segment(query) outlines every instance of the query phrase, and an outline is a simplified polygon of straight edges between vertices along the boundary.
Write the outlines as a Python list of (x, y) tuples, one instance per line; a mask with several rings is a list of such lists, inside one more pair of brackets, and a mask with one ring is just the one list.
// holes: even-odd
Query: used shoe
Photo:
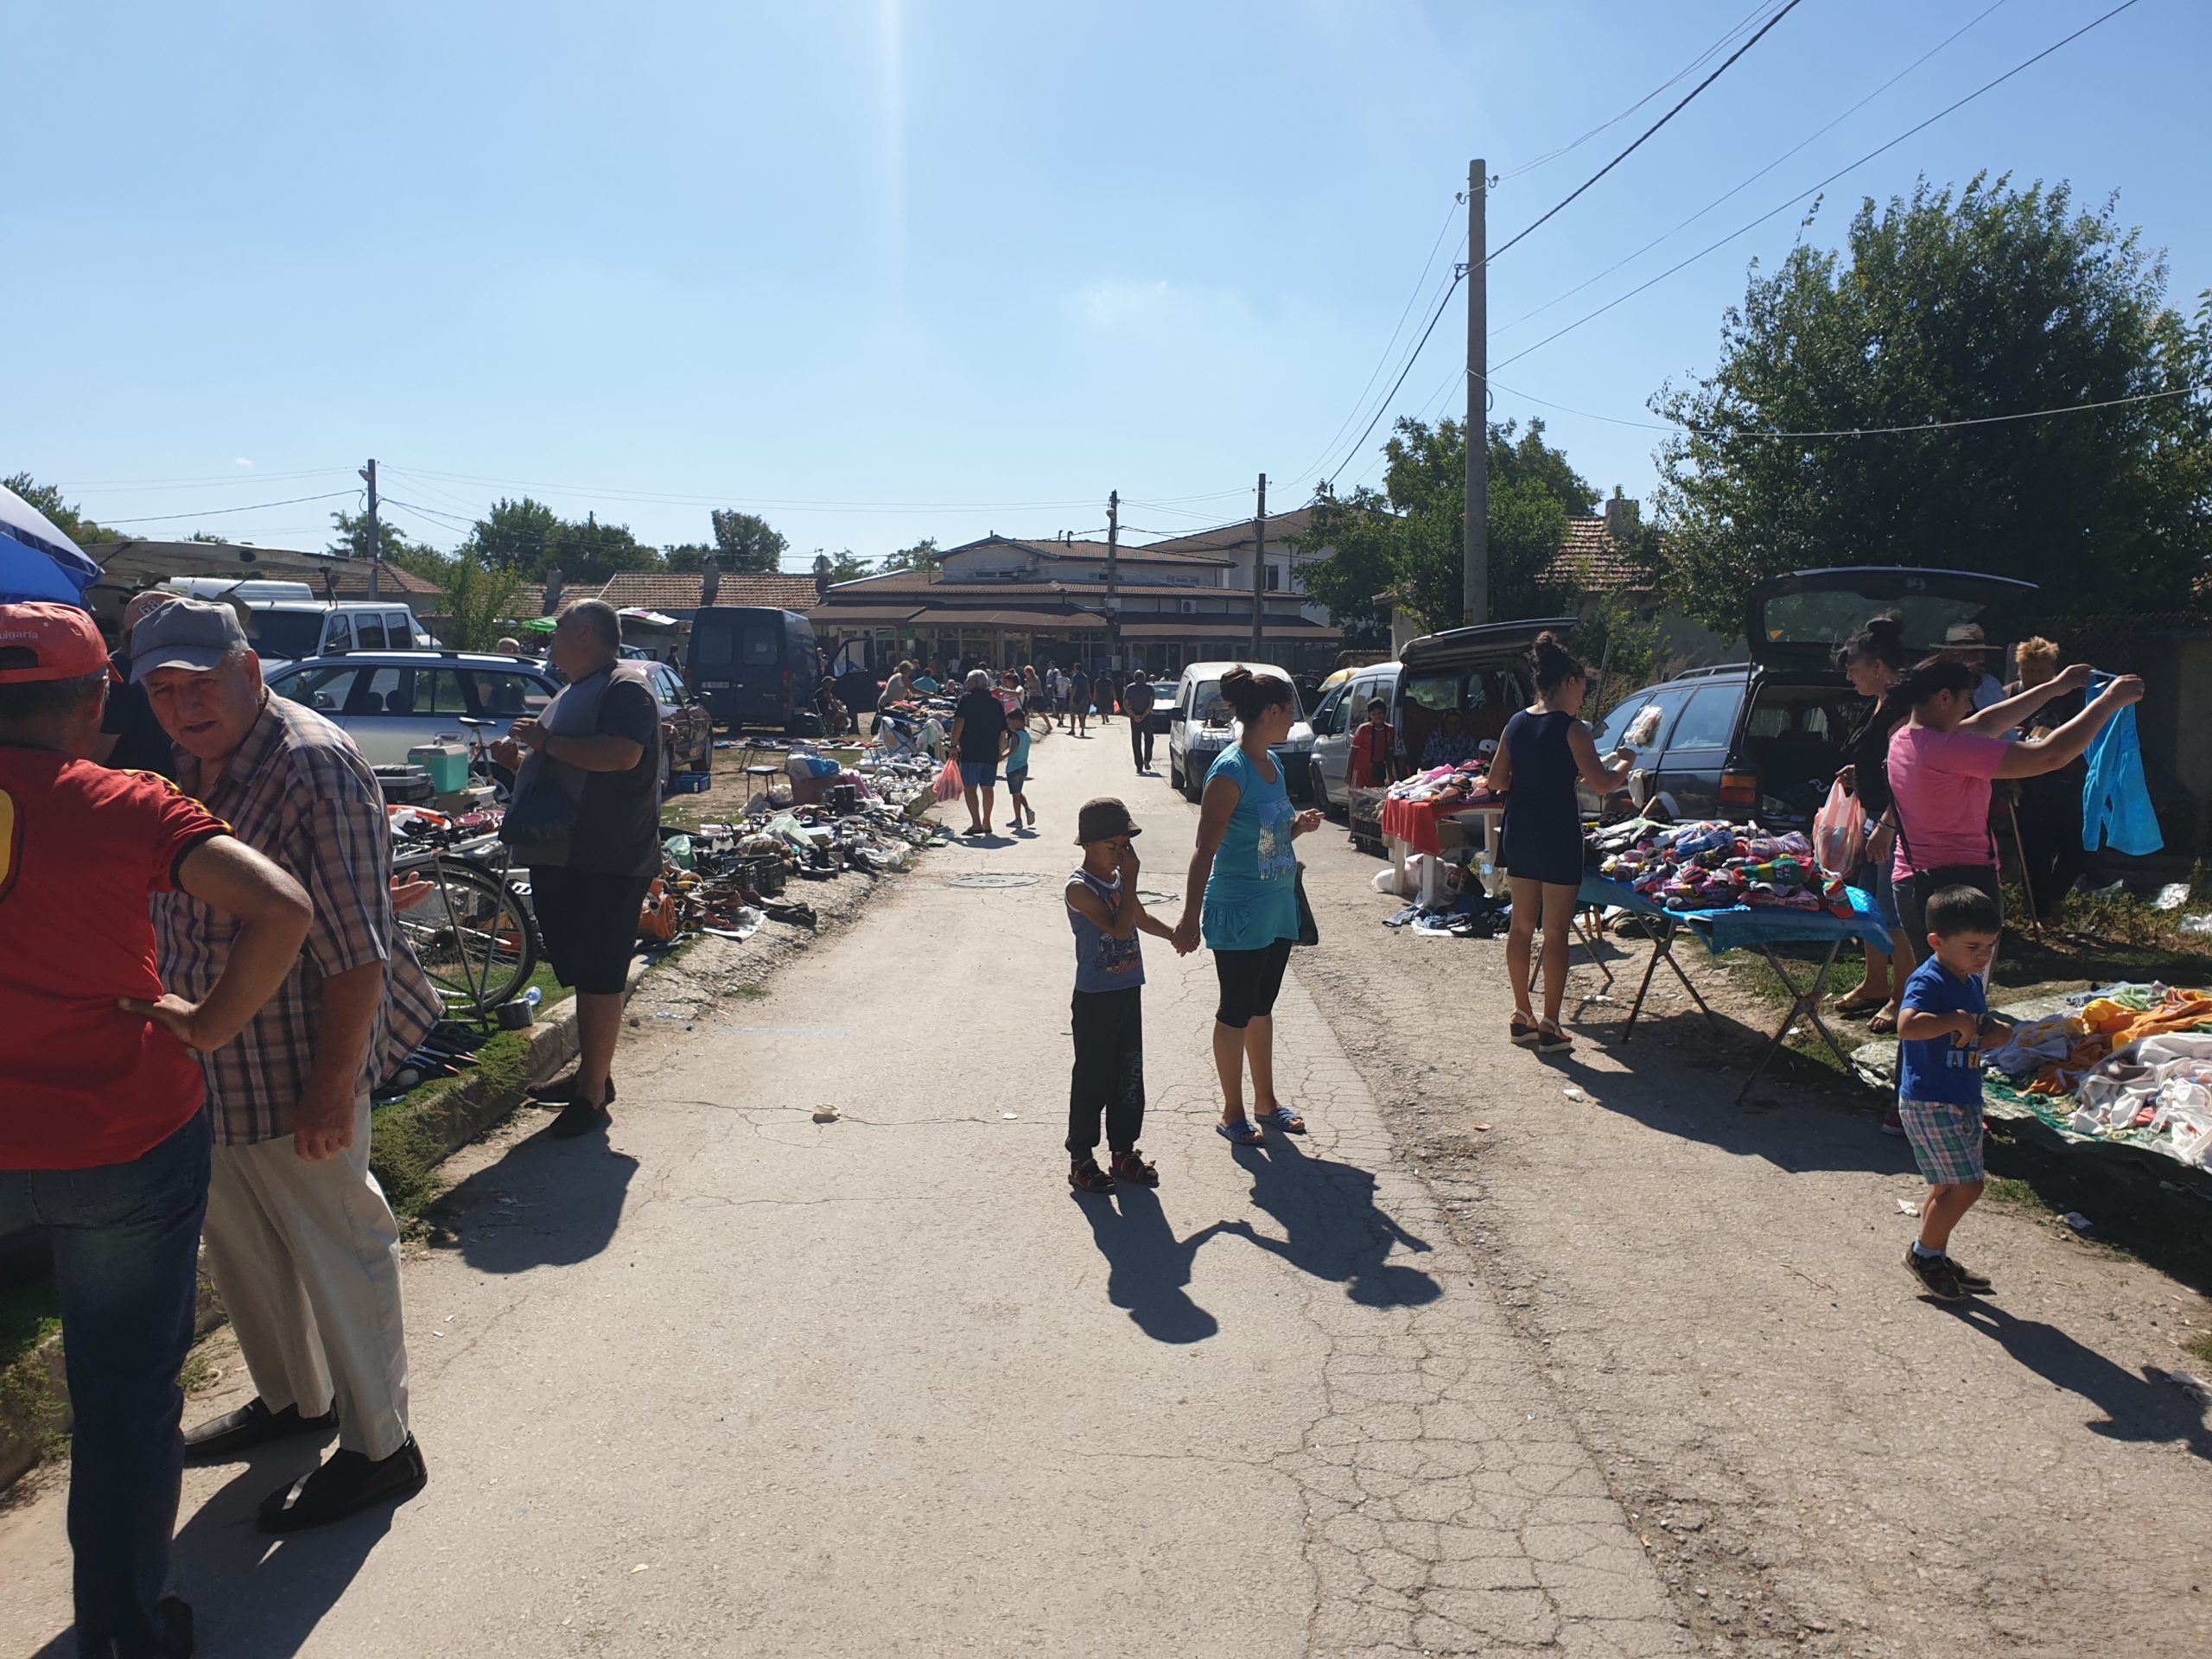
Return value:
[(325, 1434), (338, 1427), (335, 1408), (315, 1417), (303, 1417), (295, 1404), (273, 1412), (258, 1395), (244, 1407), (186, 1431), (182, 1437), (188, 1456), (196, 1459), (226, 1460), (264, 1443), (299, 1434)]
[(1155, 1165), (1143, 1160), (1139, 1150), (1133, 1148), (1126, 1152), (1114, 1154), (1109, 1160), (1110, 1173), (1114, 1179), (1147, 1187), (1157, 1187), (1160, 1182)]
[(1884, 1135), (1902, 1138), (1906, 1135), (1901, 1118), (1894, 1102), (1886, 1109), (1880, 1128)]
[(1961, 1284), (1958, 1270), (1946, 1255), (1922, 1256), (1909, 1245), (1904, 1258), (1904, 1265), (1926, 1294), (1944, 1303), (1958, 1303), (1967, 1300), (1967, 1293)]
[(427, 1466), (411, 1434), (400, 1449), (383, 1459), (372, 1460), (361, 1452), (340, 1449), (301, 1480), (271, 1495), (257, 1508), (257, 1524), (264, 1532), (290, 1533), (328, 1524), (381, 1503), (402, 1501), (419, 1491), (427, 1482)]
[(554, 1138), (575, 1138), (607, 1127), (611, 1122), (611, 1115), (606, 1106), (591, 1104), (578, 1097), (572, 1097), (545, 1131)]
[(1099, 1167), (1094, 1159), (1085, 1159), (1082, 1163), (1071, 1165), (1067, 1177), (1070, 1186), (1078, 1192), (1097, 1194), (1109, 1194), (1116, 1189), (1113, 1177)]

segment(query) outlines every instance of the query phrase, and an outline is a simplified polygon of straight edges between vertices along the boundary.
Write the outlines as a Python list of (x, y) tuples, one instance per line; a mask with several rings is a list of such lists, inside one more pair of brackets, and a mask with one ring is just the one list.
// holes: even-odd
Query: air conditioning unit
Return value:
[(1198, 601), (1192, 598), (1184, 598), (1178, 601), (1181, 615), (1196, 615), (1198, 609)]

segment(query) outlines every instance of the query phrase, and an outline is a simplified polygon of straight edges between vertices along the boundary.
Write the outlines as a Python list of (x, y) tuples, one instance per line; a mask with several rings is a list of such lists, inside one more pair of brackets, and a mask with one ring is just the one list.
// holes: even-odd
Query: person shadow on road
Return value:
[(1288, 1136), (1270, 1135), (1262, 1147), (1237, 1147), (1234, 1156), (1253, 1178), (1252, 1203), (1279, 1222), (1287, 1236), (1281, 1240), (1266, 1237), (1241, 1218), (1223, 1226), (1312, 1276), (1344, 1284), (1350, 1300), (1370, 1306), (1421, 1306), (1439, 1299), (1442, 1287), (1426, 1272), (1387, 1260), (1397, 1245), (1424, 1254), (1431, 1248), (1376, 1205), (1376, 1177), (1354, 1166), (1310, 1155)]
[(2088, 1424), (2090, 1432), (2106, 1439), (2146, 1443), (2177, 1442), (2199, 1459), (2212, 1459), (2212, 1432), (2207, 1432), (2204, 1407), (2190, 1390), (2156, 1375), (2139, 1376), (2048, 1323), (2019, 1318), (1992, 1303), (1978, 1300), (1954, 1310), (1962, 1321), (1993, 1340), (2018, 1362), (2058, 1388), (2077, 1395), (2103, 1414), (2102, 1420)]
[(1217, 1221), (1181, 1241), (1176, 1241), (1156, 1195), (1151, 1189), (1124, 1182), (1116, 1188), (1115, 1205), (1092, 1199), (1078, 1204), (1090, 1224), (1096, 1246), (1109, 1265), (1108, 1295), (1112, 1305), (1124, 1309), (1144, 1334), (1160, 1343), (1181, 1344), (1203, 1341), (1217, 1333), (1218, 1320), (1186, 1294), (1198, 1249), (1226, 1224)]

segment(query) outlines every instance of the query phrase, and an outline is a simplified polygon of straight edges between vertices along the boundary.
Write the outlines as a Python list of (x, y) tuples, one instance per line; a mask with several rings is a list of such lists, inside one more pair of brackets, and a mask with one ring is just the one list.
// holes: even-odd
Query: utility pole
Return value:
[(1118, 669), (1121, 665), (1120, 613), (1118, 597), (1118, 490), (1109, 492), (1108, 512), (1109, 520), (1106, 566), (1108, 641), (1109, 664)]
[(1267, 476), (1262, 473), (1258, 475), (1256, 515), (1254, 522), (1255, 544), (1251, 620), (1251, 656), (1255, 663), (1264, 661), (1263, 634), (1263, 611), (1265, 588), (1266, 508)]
[(1489, 558), (1487, 543), (1487, 410), (1485, 164), (1481, 158), (1470, 162), (1467, 202), (1468, 207), (1466, 448), (1463, 536), (1463, 621), (1470, 625), (1489, 621)]
[(367, 578), (367, 597), (373, 601), (379, 598), (379, 569), (380, 543), (376, 461), (372, 457), (358, 474), (366, 483), (366, 506), (365, 519), (371, 561)]

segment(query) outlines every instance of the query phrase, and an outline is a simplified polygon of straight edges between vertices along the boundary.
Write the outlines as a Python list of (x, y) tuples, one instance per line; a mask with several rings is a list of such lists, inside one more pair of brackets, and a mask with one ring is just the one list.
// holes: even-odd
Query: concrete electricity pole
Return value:
[(1463, 536), (1463, 622), (1476, 625), (1489, 620), (1489, 564), (1487, 542), (1487, 411), (1485, 166), (1482, 159), (1471, 162), (1467, 196), (1468, 207), (1466, 448)]
[(1263, 610), (1265, 588), (1266, 509), (1267, 476), (1262, 473), (1258, 475), (1256, 515), (1254, 522), (1255, 544), (1251, 620), (1250, 655), (1255, 663), (1266, 661), (1263, 648)]
[(358, 474), (366, 483), (366, 505), (365, 519), (371, 561), (367, 578), (367, 596), (372, 601), (379, 598), (380, 531), (379, 527), (376, 461), (372, 457)]
[(1106, 601), (1108, 631), (1108, 658), (1110, 664), (1118, 669), (1121, 665), (1120, 612), (1118, 600), (1118, 493), (1116, 490), (1109, 492), (1108, 512), (1109, 521), (1106, 565)]

